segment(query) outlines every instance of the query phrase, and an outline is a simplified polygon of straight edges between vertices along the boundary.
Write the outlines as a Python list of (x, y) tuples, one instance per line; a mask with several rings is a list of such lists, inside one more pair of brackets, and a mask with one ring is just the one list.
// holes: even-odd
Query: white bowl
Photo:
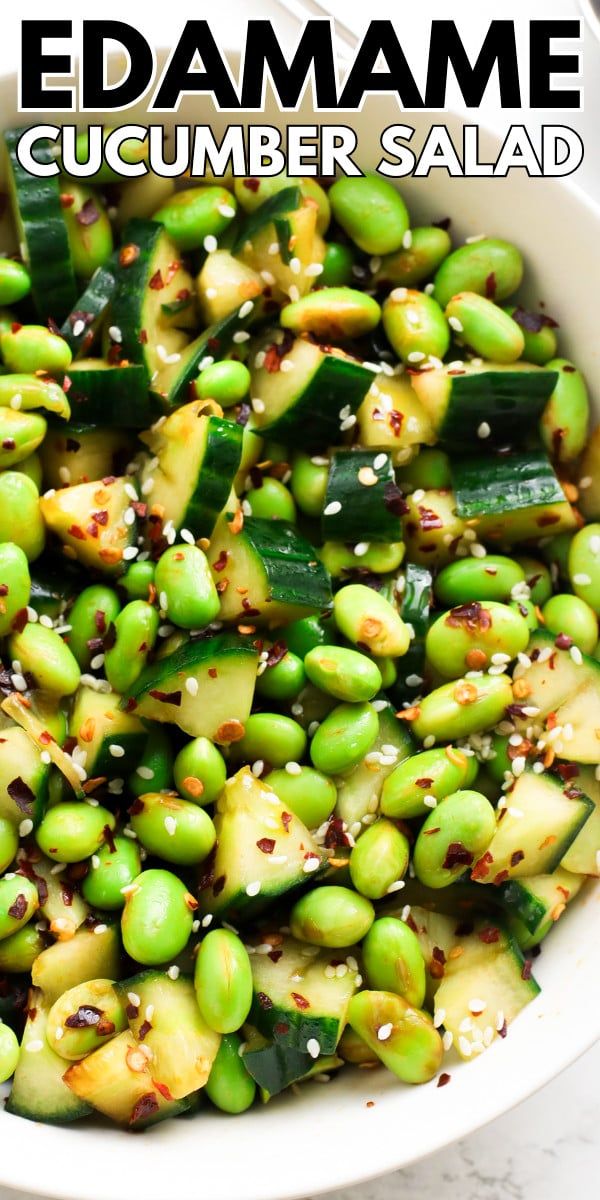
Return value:
[[(437, 1090), (435, 1082), (414, 1088), (400, 1084), (387, 1072), (346, 1071), (328, 1086), (306, 1086), (299, 1097), (288, 1095), (235, 1119), (206, 1110), (193, 1119), (168, 1122), (142, 1137), (87, 1123), (63, 1128), (34, 1124), (0, 1111), (0, 1184), (71, 1200), (162, 1200), (175, 1193), (179, 1200), (285, 1200), (357, 1183), (411, 1163), (469, 1133), (517, 1104), (568, 1066), (600, 1036), (597, 984), (600, 977), (600, 940), (597, 936), (600, 884), (589, 884), (554, 930), (534, 968), (543, 992), (510, 1027), (509, 1036), (467, 1065), (448, 1058), (451, 1085)], [(560, 348), (581, 366), (597, 396), (600, 392), (600, 343), (597, 330), (597, 288), (600, 211), (570, 184), (551, 180), (533, 180), (516, 173), (507, 179), (450, 179), (442, 171), (426, 180), (405, 180), (401, 185), (416, 222), (451, 216), (455, 242), (482, 231), (514, 240), (526, 255), (526, 284), (522, 298), (536, 304), (542, 301), (561, 325)], [(348, 121), (358, 131), (362, 167), (377, 166), (379, 131), (401, 119), (426, 132), (431, 120), (426, 116), (401, 115), (391, 98), (372, 100)], [(187, 98), (176, 117), (180, 123), (213, 121), (217, 133), (238, 117), (212, 113), (208, 103)], [(24, 122), (15, 111), (15, 80), (0, 79), (0, 102), (5, 126)], [(295, 120), (340, 124), (344, 116), (312, 113), (308, 103)], [(284, 126), (290, 121), (271, 108), (259, 120)], [(456, 142), (460, 146), (460, 121), (445, 114)], [(56, 118), (29, 113), (28, 123)], [(483, 149), (494, 150), (495, 140), (486, 136)], [(145, 123), (145, 112), (139, 105), (134, 116)]]

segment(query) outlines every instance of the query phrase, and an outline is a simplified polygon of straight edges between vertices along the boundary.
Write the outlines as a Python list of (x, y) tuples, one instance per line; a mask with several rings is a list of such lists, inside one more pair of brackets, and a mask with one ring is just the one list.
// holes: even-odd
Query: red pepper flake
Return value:
[(251, 177), (243, 180), (243, 187), (255, 194), (259, 190), (260, 182), (258, 178)]
[(91, 513), (92, 520), (99, 525), (103, 527), (108, 524), (109, 515), (107, 510), (99, 510), (101, 511)]
[(12, 629), (17, 632), (22, 632), (28, 622), (28, 615), (27, 608), (25, 607), (17, 611), (12, 621), (11, 626)]
[(559, 514), (548, 513), (542, 515), (536, 519), (536, 524), (541, 528), (556, 524), (560, 519)]
[(286, 643), (283, 641), (276, 641), (269, 650), (267, 660), (266, 658), (267, 667), (270, 668), (274, 667), (281, 662), (288, 652)]
[(133, 1125), (141, 1120), (145, 1120), (156, 1114), (159, 1110), (159, 1104), (156, 1096), (154, 1092), (149, 1092), (139, 1098), (133, 1108), (129, 1120), (129, 1125)]
[(140, 247), (132, 242), (122, 247), (119, 253), (119, 262), (122, 267), (126, 268), (132, 265), (136, 261), (140, 254)]
[(169, 693), (164, 692), (157, 689), (151, 689), (149, 695), (153, 698), (161, 702), (171, 704), (177, 706), (181, 706), (182, 694), (181, 690), (176, 691)]
[(289, 1031), (289, 1025), (284, 1022), (279, 1022), (274, 1025), (273, 1030), (274, 1034), (278, 1036), (286, 1036)]
[(443, 528), (443, 520), (433, 510), (421, 505), (417, 506), (420, 517), (420, 526), (425, 531)]
[(7, 783), (6, 790), (8, 794), (22, 812), (30, 814), (33, 805), (35, 801), (35, 795), (31, 788), (25, 782), (20, 776)]
[(168, 1101), (173, 1101), (174, 1098), (167, 1085), (159, 1081), (152, 1079), (153, 1085), (164, 1099)]
[(393, 481), (389, 481), (384, 487), (383, 500), (384, 506), (388, 512), (395, 516), (400, 517), (409, 512), (409, 507), (401, 491)]
[(103, 1011), (92, 1005), (81, 1005), (76, 1012), (68, 1016), (65, 1021), (65, 1027), (73, 1029), (79, 1029), (97, 1026), (103, 1015)]
[(492, 624), (492, 618), (490, 612), (482, 606), (480, 602), (474, 601), (453, 608), (445, 619), (445, 624), (452, 628), (459, 628), (463, 626), (470, 632), (488, 631)]
[(228, 550), (223, 549), (220, 553), (217, 559), (212, 565), (215, 571), (220, 572), (225, 569), (228, 560), (229, 554)]
[(17, 920), (21, 920), (25, 915), (27, 911), (27, 901), (25, 895), (20, 892), (16, 897), (13, 903), (7, 910), (8, 916)]
[(146, 1036), (152, 1029), (152, 1025), (148, 1020), (144, 1020), (144, 1021), (140, 1026), (138, 1032), (138, 1039), (140, 1042), (144, 1041)]
[(165, 285), (160, 269), (158, 269), (150, 279), (148, 285), (150, 289), (155, 290), (162, 290)]
[(300, 994), (295, 992), (291, 992), (291, 996), (297, 1008), (303, 1011), (309, 1008), (310, 1004), (308, 1000)]
[(493, 857), (489, 851), (486, 851), (482, 857), (478, 861), (475, 865), (471, 873), (471, 879), (474, 881), (484, 879), (489, 875), (491, 866), (493, 862)]
[(101, 1037), (113, 1035), (116, 1031), (115, 1023), (102, 1016), (96, 1027), (96, 1034)]
[(392, 409), (387, 416), (387, 421), (394, 436), (400, 436), (404, 420), (404, 414), (398, 410)]
[(222, 875), (216, 879), (213, 885), (213, 894), (216, 898), (223, 890), (225, 885), (226, 879), (226, 875)]
[(511, 855), (510, 863), (511, 867), (515, 867), (524, 860), (525, 854), (523, 850), (517, 848)]
[(75, 198), (73, 194), (69, 193), (61, 193), (59, 198), (61, 207), (64, 208), (70, 208), (74, 204)]
[(332, 816), (329, 821), (324, 840), (324, 845), (326, 849), (336, 849), (340, 847), (346, 847), (350, 844), (344, 827), (345, 823), (341, 817)]
[(521, 977), (524, 981), (528, 981), (531, 977), (532, 971), (532, 959), (528, 958), (524, 962), (521, 972)]
[(129, 1003), (126, 1007), (125, 1011), (128, 1019), (133, 1020), (137, 1019), (139, 1015), (139, 1006)]
[(6, 596), (9, 592), (9, 587), (6, 583), (1, 583), (0, 586), (0, 596)]
[(273, 963), (277, 963), (282, 956), (283, 951), (278, 949), (274, 949), (269, 951), (267, 956)]
[(72, 907), (74, 896), (74, 888), (67, 882), (63, 882), (61, 886), (61, 897), (63, 902), (66, 907)]
[(509, 872), (506, 868), (498, 873), (495, 877), (493, 882), (497, 886), (506, 881), (509, 877)]
[(257, 999), (260, 1006), (263, 1010), (267, 1011), (273, 1008), (273, 1002), (271, 998), (264, 992), (261, 991), (257, 993)]
[(16, 446), (16, 442), (14, 438), (6, 437), (8, 438), (3, 439), (2, 445), (3, 449), (7, 451), (11, 451), (15, 450)]
[(256, 844), (260, 851), (267, 855), (272, 854), (276, 844), (275, 839), (265, 837), (257, 840)]
[(559, 327), (557, 322), (552, 318), (546, 314), (528, 311), (517, 305), (512, 314), (512, 318), (521, 328), (533, 333), (539, 333), (544, 327), (555, 328)]
[(147, 515), (148, 511), (147, 503), (140, 501), (132, 501), (131, 506), (139, 519), (145, 519)]
[(554, 643), (557, 648), (561, 650), (569, 650), (573, 644), (573, 639), (568, 635), (564, 633), (560, 633), (556, 638)]
[(451, 1074), (444, 1072), (440, 1074), (437, 1083), (438, 1088), (446, 1086), (451, 1080)]
[(281, 818), (282, 824), (286, 832), (289, 832), (289, 827), (292, 821), (292, 814), (287, 812), (281, 812)]
[(252, 616), (252, 617), (260, 615), (260, 610), (252, 606), (251, 602), (246, 597), (242, 597), (242, 607), (246, 616)]
[(479, 931), (478, 935), (479, 939), (485, 944), (493, 944), (499, 941), (500, 937), (500, 931), (497, 927), (491, 926), (487, 926)]
[(80, 210), (75, 214), (75, 218), (78, 223), (83, 226), (89, 226), (94, 224), (100, 219), (100, 213), (92, 197), (90, 197), (84, 204)]
[(181, 265), (179, 261), (173, 260), (168, 265), (165, 274), (165, 285), (171, 283), (180, 269)]
[(209, 667), (208, 672), (209, 677), (214, 679), (218, 677), (218, 672), (217, 668), (213, 667)]
[(473, 854), (460, 842), (451, 842), (448, 846), (443, 864), (442, 865), (444, 869), (451, 870), (458, 865), (471, 866), (474, 858)]
[(434, 781), (432, 778), (422, 777), (414, 781), (416, 786), (425, 790), (429, 788), (433, 785)]
[(103, 828), (102, 833), (104, 842), (108, 845), (111, 854), (116, 854), (116, 846), (112, 829), (107, 823)]
[(85, 533), (79, 525), (72, 524), (68, 530), (68, 535), (73, 537), (79, 540), (85, 541), (86, 537)]
[(497, 286), (496, 274), (492, 271), (487, 277), (485, 281), (485, 297), (492, 300), (495, 298)]
[(97, 538), (99, 534), (99, 528), (96, 523), (92, 522), (86, 527), (86, 531), (92, 538)]

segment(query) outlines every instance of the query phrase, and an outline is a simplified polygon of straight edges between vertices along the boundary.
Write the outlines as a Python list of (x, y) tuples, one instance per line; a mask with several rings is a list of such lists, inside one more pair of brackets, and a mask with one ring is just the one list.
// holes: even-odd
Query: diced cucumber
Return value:
[(579, 772), (573, 782), (593, 801), (595, 808), (562, 859), (560, 864), (566, 871), (578, 874), (596, 876), (600, 875), (600, 784), (593, 767), (580, 767)]
[(163, 365), (158, 375), (153, 381), (153, 387), (160, 396), (164, 407), (171, 410), (194, 394), (193, 385), (202, 368), (203, 360), (224, 358), (234, 342), (234, 335), (245, 330), (252, 320), (253, 310), (246, 303), (238, 307), (224, 318), (211, 326), (181, 350), (179, 354), (171, 356), (174, 361), (166, 361), (163, 354)]
[(186, 1110), (190, 1104), (185, 1100), (176, 1101), (165, 1097), (153, 1076), (153, 1066), (130, 1031), (125, 1031), (82, 1060), (69, 1067), (64, 1076), (65, 1082), (73, 1094), (120, 1125), (140, 1130)]
[(9, 1098), (6, 1102), (6, 1110), (14, 1115), (45, 1123), (70, 1122), (88, 1115), (92, 1110), (86, 1101), (72, 1092), (63, 1080), (66, 1065), (65, 1060), (52, 1050), (46, 1039), (46, 1029), (51, 1002), (37, 988), (31, 988), (28, 998), (28, 1016), (23, 1036), (20, 1054)]
[(61, 335), (67, 342), (72, 352), (74, 360), (87, 356), (96, 339), (102, 322), (106, 314), (116, 287), (116, 274), (118, 267), (118, 252), (114, 252), (106, 262), (97, 268), (61, 328)]
[(577, 895), (584, 881), (581, 875), (573, 874), (559, 867), (551, 874), (513, 879), (501, 885), (500, 901), (508, 916), (510, 926), (521, 948), (525, 950), (539, 943), (546, 935), (565, 910), (567, 903)]
[(459, 366), (451, 363), (425, 372), (418, 372), (412, 378), (412, 386), (430, 418), (440, 440), (463, 448), (468, 445), (481, 448), (482, 424), (488, 427), (485, 440), (496, 445), (523, 441), (533, 430), (555, 386), (558, 376), (557, 372), (543, 369), (529, 363), (513, 363), (507, 366), (486, 362), (462, 362)]
[(143, 364), (111, 365), (100, 358), (82, 358), (69, 367), (68, 376), (71, 385), (68, 392), (73, 420), (96, 426), (138, 430), (156, 420), (163, 412), (155, 396), (149, 392), (147, 371)]
[(482, 539), (512, 543), (556, 534), (576, 528), (575, 516), (546, 454), (538, 449), (499, 455), (494, 461), (487, 455), (474, 455), (469, 458), (455, 458), (450, 464), (458, 514), (463, 519), (477, 522), (476, 531)]
[[(379, 733), (369, 753), (368, 760), (360, 764), (348, 775), (339, 781), (335, 813), (356, 836), (357, 830), (352, 827), (367, 815), (377, 811), (382, 789), (386, 778), (397, 766), (414, 752), (414, 745), (406, 723), (398, 720), (393, 707), (388, 703), (379, 713)], [(374, 753), (393, 761), (382, 762), (373, 757)]]
[(553, 748), (558, 754), (576, 763), (594, 764), (598, 762), (600, 738), (600, 665), (596, 659), (583, 654), (575, 648), (562, 648), (552, 634), (538, 629), (532, 636), (527, 652), (531, 662), (530, 666), (519, 664), (515, 671), (515, 679), (519, 679), (525, 695), (522, 705), (537, 709), (536, 719), (548, 722), (548, 728), (559, 729), (559, 735), (554, 735)]
[(69, 735), (76, 738), (79, 751), (86, 756), (84, 765), (88, 777), (106, 776), (110, 778), (126, 776), (137, 765), (148, 739), (147, 731), (136, 714), (120, 710), (121, 697), (115, 693), (97, 692), (86, 686), (79, 687), (69, 721)]
[(15, 725), (8, 724), (1, 732), (0, 773), (0, 816), (17, 826), (25, 818), (32, 819), (35, 828), (41, 821), (47, 800), (49, 767), (41, 761), (40, 752), (23, 729)]
[(32, 983), (43, 991), (45, 1001), (49, 1007), (66, 991), (79, 984), (96, 978), (119, 979), (121, 972), (120, 960), (121, 950), (117, 925), (102, 922), (94, 927), (81, 926), (71, 939), (56, 942), (37, 956), (32, 969)]
[(323, 539), (350, 543), (399, 541), (401, 534), (400, 518), (393, 509), (398, 497), (391, 457), (386, 451), (375, 456), (371, 450), (336, 451), (332, 456), (321, 523)]
[(124, 520), (125, 512), (131, 508), (131, 499), (128, 493), (131, 483), (127, 478), (110, 478), (64, 488), (40, 498), (40, 508), (47, 527), (63, 541), (68, 557), (75, 558), (84, 565), (110, 574), (119, 573), (124, 569), (124, 550), (137, 542), (137, 517), (128, 525)]

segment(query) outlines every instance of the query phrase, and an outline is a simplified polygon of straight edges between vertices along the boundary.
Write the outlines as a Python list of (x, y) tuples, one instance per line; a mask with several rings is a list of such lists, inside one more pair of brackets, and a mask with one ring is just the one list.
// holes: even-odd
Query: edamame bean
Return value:
[(594, 523), (584, 527), (575, 534), (570, 545), (568, 563), (569, 576), (573, 590), (580, 599), (586, 602), (596, 614), (600, 616), (600, 523)]
[(35, 928), (35, 924), (31, 922), (4, 939), (0, 940), (0, 972), (11, 975), (18, 975), (30, 972), (36, 958), (47, 947), (47, 942), (39, 931)]
[(232, 1114), (239, 1114), (250, 1108), (254, 1100), (256, 1092), (256, 1083), (245, 1068), (241, 1054), (242, 1041), (235, 1033), (222, 1036), (217, 1055), (213, 1063), (210, 1075), (204, 1089), (210, 1101), (221, 1111)]
[(52, 1006), (48, 1015), (46, 1035), (50, 1047), (62, 1058), (69, 1061), (78, 1061), (104, 1044), (117, 1034), (128, 1028), (128, 1021), (125, 1009), (114, 987), (112, 980), (100, 978), (79, 984), (64, 992)]
[(146, 793), (135, 800), (131, 810), (131, 824), (140, 842), (149, 853), (176, 865), (191, 866), (201, 862), (208, 856), (216, 841), (216, 832), (212, 821), (203, 808), (174, 794), (160, 793)]
[(396, 253), (385, 256), (373, 278), (373, 284), (384, 286), (388, 285), (410, 287), (414, 287), (431, 278), (441, 263), (450, 252), (452, 247), (451, 239), (446, 230), (436, 226), (420, 227), (411, 229), (410, 246), (399, 249)]
[(73, 268), (76, 275), (86, 279), (90, 278), (98, 267), (107, 261), (113, 251), (113, 239), (112, 228), (103, 203), (98, 194), (86, 186), (66, 179), (61, 181), (63, 218), (66, 226)]
[(398, 675), (398, 671), (394, 659), (390, 658), (378, 658), (378, 664), (382, 677), (382, 688), (386, 690), (394, 686), (397, 681)]
[(182, 748), (175, 759), (173, 767), (174, 782), (178, 791), (185, 799), (204, 806), (214, 803), (224, 787), (226, 779), (226, 766), (223, 757), (215, 745), (204, 737), (197, 737)]
[(458, 248), (448, 255), (436, 272), (434, 295), (441, 307), (445, 308), (454, 295), (464, 291), (474, 292), (497, 302), (509, 297), (520, 285), (523, 274), (523, 262), (521, 254), (515, 246), (501, 239), (484, 238)]
[(204, 627), (216, 618), (220, 606), (219, 599), (206, 556), (199, 547), (182, 543), (171, 546), (162, 555), (155, 569), (155, 584), (161, 608), (167, 613), (169, 621), (183, 629), (198, 629)]
[(584, 653), (591, 655), (595, 648), (599, 635), (597, 614), (587, 602), (575, 595), (557, 593), (545, 605), (542, 614), (547, 629), (556, 634), (566, 636)]
[(412, 731), (421, 740), (433, 738), (437, 741), (455, 740), (490, 728), (500, 721), (507, 706), (514, 702), (510, 680), (504, 675), (493, 676), (484, 674), (477, 678), (455, 680), (432, 691), (418, 703), (418, 714), (412, 723)]
[(180, 879), (171, 872), (160, 869), (151, 869), (142, 872), (133, 882), (128, 890), (121, 922), (121, 927), (124, 949), (135, 961), (148, 966), (160, 965), (176, 957), (184, 950), (192, 931), (193, 914), (197, 907), (197, 902)]
[(427, 658), (436, 671), (445, 678), (457, 678), (469, 670), (485, 670), (495, 663), (512, 661), (519, 652), (525, 651), (529, 641), (529, 629), (527, 621), (516, 611), (508, 606), (494, 601), (474, 601), (454, 608), (435, 620), (428, 630), (425, 641)]
[(290, 651), (303, 659), (309, 651), (315, 647), (334, 644), (337, 638), (337, 633), (331, 617), (308, 616), (291, 623), (285, 627), (284, 639)]
[(451, 745), (425, 751), (407, 758), (394, 769), (384, 782), (381, 797), (381, 810), (384, 815), (399, 819), (409, 819), (426, 815), (432, 806), (431, 799), (438, 800), (472, 782), (477, 772), (477, 760)]
[(148, 560), (141, 562), (134, 562), (129, 565), (126, 572), (118, 579), (119, 587), (124, 588), (129, 600), (138, 599), (150, 600), (150, 587), (154, 584), (155, 564)]
[(523, 335), (524, 343), (523, 357), (525, 361), (541, 366), (545, 366), (556, 356), (557, 346), (557, 337), (554, 330), (555, 324), (552, 319), (541, 313), (528, 311), (519, 306), (511, 305), (504, 307), (504, 311), (520, 326)]
[(248, 953), (241, 939), (230, 931), (222, 929), (209, 932), (200, 944), (196, 958), (194, 981), (199, 1008), (204, 1019), (211, 1029), (222, 1034), (228, 1034), (240, 1029), (247, 1018), (251, 1008), (253, 991), (252, 972)]
[(0, 542), (0, 638), (10, 633), (15, 617), (28, 605), (30, 597), (31, 583), (27, 558), (23, 550), (11, 541)]
[(293, 497), (288, 488), (280, 481), (274, 477), (264, 476), (260, 487), (251, 489), (246, 496), (246, 500), (250, 507), (253, 516), (270, 520), (282, 520), (294, 524), (296, 520), (296, 509)]
[(405, 922), (393, 917), (384, 917), (375, 921), (365, 938), (362, 947), (363, 963), (369, 987), (381, 991), (389, 992), (402, 996), (408, 1004), (420, 1008), (424, 1004), (426, 991), (425, 961), (417, 936)]
[(30, 293), (31, 281), (28, 271), (22, 263), (3, 257), (0, 261), (0, 306), (9, 305), (17, 303)]
[(249, 370), (244, 363), (232, 360), (223, 360), (207, 367), (202, 371), (195, 384), (196, 395), (201, 399), (213, 399), (225, 409), (239, 403), (247, 396), (250, 389), (251, 378)]
[(488, 554), (484, 559), (466, 558), (450, 563), (439, 572), (434, 583), (434, 591), (437, 599), (442, 603), (451, 607), (478, 601), (506, 601), (510, 598), (515, 587), (525, 582), (525, 572), (518, 562), (505, 556)]
[(2, 471), (0, 475), (0, 541), (10, 541), (20, 546), (30, 561), (34, 561), (42, 552), (45, 542), (45, 526), (40, 510), (38, 489), (28, 476), (17, 471)]
[(137, 766), (128, 778), (128, 790), (138, 797), (146, 793), (150, 787), (155, 791), (160, 791), (171, 789), (173, 784), (173, 752), (169, 735), (166, 728), (158, 723), (151, 727), (147, 743)]
[(293, 719), (274, 713), (253, 713), (246, 722), (244, 737), (232, 745), (231, 750), (235, 758), (251, 763), (258, 760), (262, 760), (274, 768), (283, 767), (289, 762), (300, 762), (305, 753), (307, 738), (304, 729)]
[(363, 830), (351, 852), (349, 867), (352, 883), (357, 891), (370, 899), (380, 899), (387, 894), (389, 888), (403, 878), (408, 868), (410, 849), (407, 837), (389, 820), (381, 819)]
[(397, 612), (387, 600), (372, 589), (360, 584), (351, 584), (339, 589), (334, 599), (334, 618), (341, 633), (351, 642), (364, 644), (374, 657), (399, 656), (405, 654), (410, 642), (409, 631)]
[(19, 1059), (20, 1049), (18, 1038), (10, 1026), (0, 1021), (0, 1083), (6, 1082), (14, 1073)]
[(340, 542), (326, 541), (318, 551), (318, 555), (329, 573), (337, 578), (350, 571), (359, 570), (367, 570), (377, 574), (388, 574), (398, 569), (405, 557), (405, 547), (403, 542), (387, 543), (372, 543), (364, 554), (357, 554), (355, 548)]
[(403, 490), (410, 491), (418, 489), (442, 489), (451, 487), (451, 480), (450, 461), (448, 455), (443, 451), (436, 448), (423, 447), (410, 463), (402, 465), (399, 469), (400, 480)]
[(104, 665), (107, 678), (113, 690), (122, 694), (127, 692), (133, 685), (139, 676), (155, 643), (159, 626), (159, 616), (157, 610), (145, 600), (133, 600), (127, 604), (115, 618), (109, 629), (105, 642), (105, 652)]
[(490, 300), (476, 292), (464, 291), (453, 296), (445, 308), (445, 316), (461, 344), (465, 344), (478, 355), (494, 363), (512, 363), (522, 356), (524, 349), (524, 338), (521, 328), (505, 311)]
[(329, 190), (329, 199), (335, 219), (357, 246), (368, 254), (381, 255), (392, 253), (400, 248), (410, 226), (409, 214), (400, 194), (390, 182), (374, 174), (361, 177), (344, 177), (337, 180)]
[(21, 412), (4, 407), (0, 407), (0, 469), (4, 470), (19, 464), (30, 456), (43, 441), (47, 428), (47, 422), (43, 416), (34, 412)]
[(43, 409), (66, 420), (70, 417), (71, 409), (65, 393), (57, 383), (44, 377), (39, 377), (33, 374), (7, 374), (0, 376), (0, 409), (6, 408), (17, 414), (24, 415), (35, 409)]
[(268, 777), (268, 783), (284, 806), (295, 814), (309, 830), (316, 829), (327, 820), (335, 807), (337, 791), (334, 782), (319, 771), (307, 766), (302, 766), (297, 774), (290, 775), (285, 769), (273, 770)]
[(365, 655), (339, 646), (329, 646), (324, 648), (317, 647), (307, 653), (304, 664), (309, 680), (322, 690), (338, 699), (349, 702), (358, 702), (371, 700), (379, 691), (382, 685), (381, 673), (376, 663)]
[(455, 792), (443, 799), (426, 819), (420, 830), (414, 847), (413, 862), (417, 877), (425, 886), (436, 889), (448, 886), (476, 861), (488, 848), (496, 831), (496, 817), (493, 807), (484, 795), (476, 791), (464, 790)]
[(187, 251), (202, 247), (207, 237), (219, 237), (228, 227), (236, 215), (237, 205), (235, 197), (226, 188), (215, 186), (190, 188), (179, 192), (170, 197), (154, 215), (154, 219), (164, 225), (169, 235), (180, 250)]
[(21, 632), (13, 634), (9, 643), (11, 658), (20, 661), (22, 673), (28, 673), (33, 676), (37, 687), (59, 697), (70, 695), (77, 690), (80, 680), (80, 670), (77, 662), (69, 648), (59, 635), (52, 629), (38, 623), (28, 623)]
[(17, 830), (13, 824), (4, 816), (0, 816), (0, 873), (4, 872), (10, 865), (13, 861), (17, 852), (19, 844), (19, 838)]
[(0, 879), (0, 940), (5, 939), (19, 930), (28, 923), (39, 907), (39, 901), (37, 889), (34, 883), (20, 874), (11, 873)]
[(526, 620), (530, 633), (539, 627), (539, 623), (535, 604), (530, 600), (519, 599), (515, 601), (511, 601), (509, 607), (515, 611)]
[(108, 911), (119, 911), (125, 906), (125, 898), (122, 889), (128, 887), (139, 874), (141, 869), (141, 861), (138, 845), (133, 839), (118, 835), (112, 839), (111, 844), (106, 843), (99, 847), (91, 862), (89, 871), (82, 883), (82, 893), (86, 901), (95, 908)]
[(412, 1007), (403, 997), (384, 991), (364, 991), (352, 997), (348, 1010), (348, 1020), (353, 1029), (364, 1041), (376, 1057), (404, 1083), (423, 1083), (433, 1078), (438, 1070), (443, 1056), (442, 1040), (429, 1015), (421, 1010)]
[(353, 269), (355, 258), (353, 251), (349, 246), (338, 242), (327, 242), (325, 248), (325, 253), (323, 261), (323, 270), (318, 280), (324, 287), (334, 287), (345, 286), (351, 283), (353, 278)]
[(519, 555), (516, 560), (525, 572), (525, 581), (530, 591), (530, 598), (533, 603), (541, 606), (545, 604), (552, 594), (552, 580), (550, 572), (544, 563), (538, 559), (527, 555)]
[(569, 554), (574, 535), (572, 531), (566, 531), (544, 540), (539, 547), (540, 553), (544, 559), (550, 566), (552, 571), (556, 568), (559, 578), (568, 584), (569, 580)]
[(344, 1061), (357, 1065), (368, 1064), (372, 1067), (378, 1066), (378, 1061), (376, 1057), (361, 1037), (352, 1029), (350, 1025), (346, 1025), (336, 1051)]
[(431, 356), (442, 360), (448, 349), (450, 342), (450, 328), (442, 310), (436, 300), (424, 293), (406, 288), (396, 288), (390, 294), (383, 305), (382, 316), (384, 329), (389, 342), (400, 359), (407, 364), (416, 363)]
[(306, 675), (303, 662), (299, 657), (288, 651), (272, 667), (267, 663), (267, 669), (257, 678), (256, 689), (258, 694), (267, 698), (284, 701), (294, 699), (306, 684)]
[(120, 601), (115, 591), (103, 584), (95, 584), (84, 589), (75, 600), (68, 617), (71, 628), (69, 635), (69, 648), (82, 670), (87, 671), (92, 658), (103, 650), (104, 637), (110, 626), (115, 620), (120, 610)]
[(296, 452), (293, 459), (290, 487), (296, 503), (303, 513), (311, 517), (320, 517), (325, 500), (329, 470), (329, 461), (327, 457), (311, 456), (302, 452)]
[(310, 746), (310, 756), (315, 767), (327, 774), (336, 774), (349, 770), (361, 762), (372, 746), (379, 732), (379, 719), (376, 710), (368, 703), (360, 704), (339, 704), (325, 718), (315, 733)]
[(285, 306), (280, 313), (280, 325), (299, 334), (312, 334), (322, 339), (342, 340), (364, 336), (376, 328), (381, 318), (381, 310), (378, 302), (365, 293), (349, 287), (323, 287)]
[(47, 811), (35, 833), (36, 840), (40, 848), (47, 857), (58, 862), (69, 863), (78, 862), (95, 854), (106, 840), (110, 846), (110, 832), (114, 830), (116, 824), (115, 815), (102, 806), (92, 807), (84, 802), (64, 801)]
[(571, 462), (582, 452), (586, 444), (589, 416), (589, 397), (585, 381), (582, 375), (570, 361), (563, 358), (554, 358), (546, 364), (547, 370), (558, 371), (558, 380), (545, 408), (540, 421), (540, 433), (548, 454), (559, 463)]
[(344, 948), (362, 940), (372, 925), (375, 915), (375, 910), (369, 900), (348, 888), (331, 885), (324, 885), (305, 894), (293, 906), (290, 917), (290, 925), (292, 936), (310, 944), (332, 948)]
[(72, 354), (68, 343), (60, 336), (51, 332), (46, 326), (34, 325), (24, 325), (3, 333), (0, 339), (0, 348), (4, 362), (9, 371), (17, 373), (34, 373), (38, 371), (44, 371), (50, 374), (62, 375), (68, 368), (72, 360)]

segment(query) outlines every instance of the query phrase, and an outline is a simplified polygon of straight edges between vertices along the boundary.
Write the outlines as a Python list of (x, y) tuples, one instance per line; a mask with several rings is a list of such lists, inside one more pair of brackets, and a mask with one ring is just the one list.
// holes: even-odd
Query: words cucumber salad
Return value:
[(7, 1112), (41, 1122), (67, 1122), (99, 1114), (131, 1131), (212, 1105), (233, 1115), (308, 1080), (330, 1081), (347, 1068), (384, 1066), (406, 1084), (447, 1084), (457, 1056), (468, 1061), (510, 1033), (511, 1023), (539, 991), (533, 964), (541, 943), (600, 862), (600, 428), (588, 438), (588, 394), (578, 367), (560, 355), (560, 329), (545, 304), (533, 312), (519, 302), (524, 263), (517, 246), (483, 234), (454, 245), (450, 220), (415, 228), (399, 192), (381, 178), (208, 180), (180, 189), (157, 177), (119, 183), (104, 166), (91, 187), (67, 176), (33, 179), (18, 165), (16, 129), (4, 135), (5, 172), (20, 253), (0, 262), (0, 1081), (9, 1081)]

